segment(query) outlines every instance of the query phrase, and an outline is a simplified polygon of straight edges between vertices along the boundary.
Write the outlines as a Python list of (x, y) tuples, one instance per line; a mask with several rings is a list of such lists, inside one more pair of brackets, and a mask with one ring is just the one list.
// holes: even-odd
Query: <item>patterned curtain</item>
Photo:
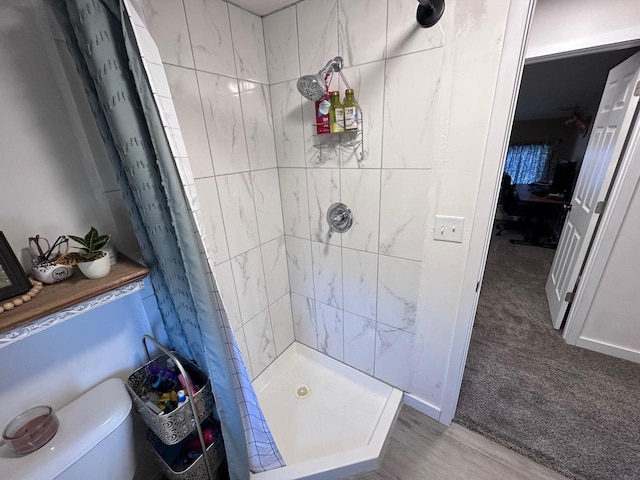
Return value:
[(547, 183), (551, 183), (554, 173), (557, 160), (557, 142), (543, 142), (545, 143), (523, 144), (513, 144), (508, 149), (504, 171), (511, 176), (513, 184), (527, 184), (536, 182)]
[(172, 347), (196, 361), (209, 374), (224, 438), (231, 480), (248, 479), (250, 470), (257, 472), (284, 466), (284, 462), (277, 448), (259, 405), (229, 323), (206, 253), (194, 188), (186, 155), (178, 146), (183, 144), (181, 133), (176, 121), (170, 94), (159, 90), (167, 82), (157, 49), (145, 27), (127, 0), (52, 0), (51, 4), (67, 37), (67, 43), (74, 58), (97, 123), (116, 173), (145, 262), (151, 269), (150, 277)]

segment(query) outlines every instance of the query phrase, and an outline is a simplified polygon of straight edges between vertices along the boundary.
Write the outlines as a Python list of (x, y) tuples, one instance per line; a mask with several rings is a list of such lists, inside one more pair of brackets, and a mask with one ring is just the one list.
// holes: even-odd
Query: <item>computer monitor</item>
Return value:
[(560, 194), (566, 199), (571, 195), (573, 188), (576, 175), (576, 169), (577, 163), (573, 162), (572, 163), (566, 162), (568, 163), (561, 163), (557, 164), (552, 183), (549, 189), (549, 193)]

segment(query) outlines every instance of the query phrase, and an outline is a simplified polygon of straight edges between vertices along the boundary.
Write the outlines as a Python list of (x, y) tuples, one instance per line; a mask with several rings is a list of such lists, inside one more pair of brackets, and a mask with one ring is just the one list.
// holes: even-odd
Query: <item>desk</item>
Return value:
[[(564, 222), (566, 208), (571, 202), (563, 199), (551, 197), (544, 195), (537, 195), (531, 192), (531, 186), (527, 184), (515, 184), (516, 201), (529, 207), (528, 211), (527, 220), (531, 228), (531, 233), (524, 241), (511, 240), (511, 243), (539, 246), (549, 248), (556, 248), (557, 244)], [(554, 219), (554, 226), (549, 230), (546, 226), (544, 221), (548, 219)], [(552, 241), (546, 242), (540, 241), (545, 235), (550, 236)]]
[(551, 197), (544, 195), (536, 195), (530, 191), (531, 186), (527, 184), (516, 184), (516, 195), (518, 200), (522, 202), (527, 203), (549, 205), (569, 205), (570, 201), (562, 199)]

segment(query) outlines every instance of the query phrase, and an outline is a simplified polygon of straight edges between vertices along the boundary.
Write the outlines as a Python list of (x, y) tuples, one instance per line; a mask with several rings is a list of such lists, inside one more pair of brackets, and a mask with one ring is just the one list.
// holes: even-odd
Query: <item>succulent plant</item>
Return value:
[(70, 252), (62, 254), (56, 259), (56, 263), (67, 265), (74, 265), (81, 262), (88, 262), (98, 259), (107, 254), (102, 249), (107, 245), (110, 239), (110, 235), (100, 235), (95, 227), (92, 226), (88, 233), (84, 237), (80, 237), (72, 235), (66, 235), (72, 240), (81, 245), (80, 252)]

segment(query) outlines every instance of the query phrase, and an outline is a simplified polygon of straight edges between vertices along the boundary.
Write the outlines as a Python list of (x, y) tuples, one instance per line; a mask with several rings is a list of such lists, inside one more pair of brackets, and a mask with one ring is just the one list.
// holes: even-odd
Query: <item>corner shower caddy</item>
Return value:
[[(149, 429), (148, 437), (155, 460), (160, 466), (166, 478), (170, 480), (216, 480), (218, 467), (222, 464), (225, 457), (223, 438), (219, 432), (215, 441), (207, 447), (204, 438), (201, 424), (211, 416), (213, 409), (212, 390), (210, 381), (204, 372), (177, 352), (171, 352), (150, 335), (144, 335), (142, 340), (149, 362), (139, 368), (130, 375), (126, 383), (127, 390), (133, 401), (135, 408), (140, 414)], [(203, 386), (195, 393), (188, 381), (186, 387), (189, 401), (167, 414), (159, 415), (152, 411), (141, 398), (144, 390), (150, 383), (150, 373), (147, 368), (149, 365), (164, 366), (168, 357), (172, 360), (184, 378), (191, 377), (193, 382)], [(198, 434), (202, 453), (183, 471), (174, 471), (165, 461), (157, 451), (156, 446), (169, 446), (178, 444), (195, 430)], [(151, 341), (163, 354), (152, 360), (146, 341)], [(186, 365), (191, 373), (187, 375)]]
[[(355, 154), (359, 168), (362, 168), (368, 156), (368, 152), (364, 148), (364, 128), (363, 113), (356, 96), (356, 105), (358, 113), (357, 129), (342, 132), (319, 134), (312, 134), (316, 140), (312, 146), (318, 150), (318, 162), (321, 164), (329, 159), (329, 152), (339, 146)], [(338, 72), (347, 89), (351, 88), (341, 69)], [(333, 78), (333, 71), (331, 71), (327, 85), (330, 85)], [(312, 124), (314, 128), (319, 124)]]

